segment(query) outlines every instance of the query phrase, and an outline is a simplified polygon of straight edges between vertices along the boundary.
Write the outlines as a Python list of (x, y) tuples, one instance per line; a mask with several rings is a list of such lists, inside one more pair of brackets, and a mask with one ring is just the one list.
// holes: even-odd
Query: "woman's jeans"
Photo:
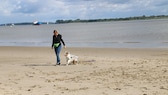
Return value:
[(60, 44), (58, 47), (54, 47), (56, 56), (57, 64), (60, 64), (60, 54), (62, 46)]

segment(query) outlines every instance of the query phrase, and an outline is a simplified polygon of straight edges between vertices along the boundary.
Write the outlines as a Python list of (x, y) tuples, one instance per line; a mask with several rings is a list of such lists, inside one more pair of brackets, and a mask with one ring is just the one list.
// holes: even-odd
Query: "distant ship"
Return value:
[(33, 25), (41, 25), (41, 22), (37, 21), (35, 21), (34, 20)]

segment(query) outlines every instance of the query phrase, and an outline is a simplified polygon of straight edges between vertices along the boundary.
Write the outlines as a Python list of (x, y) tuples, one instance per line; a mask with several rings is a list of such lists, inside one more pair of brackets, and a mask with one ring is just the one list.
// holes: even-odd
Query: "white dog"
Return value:
[(77, 56), (70, 54), (71, 53), (66, 51), (65, 53), (66, 61), (66, 65), (69, 65), (70, 63), (77, 64), (78, 62), (78, 56)]

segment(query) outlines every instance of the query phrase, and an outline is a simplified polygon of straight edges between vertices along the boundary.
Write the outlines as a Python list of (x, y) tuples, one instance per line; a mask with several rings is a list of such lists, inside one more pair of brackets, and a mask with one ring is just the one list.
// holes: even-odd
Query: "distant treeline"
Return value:
[[(55, 24), (70, 23), (77, 23), (81, 22), (82, 24), (82, 22), (86, 23), (93, 22), (98, 22), (113, 21), (119, 21), (134, 20), (140, 20), (155, 19), (161, 19), (168, 18), (168, 15), (164, 15), (152, 16), (146, 16), (144, 15), (142, 16), (129, 17), (123, 18), (111, 18), (99, 19), (95, 19), (83, 20), (79, 19), (73, 20), (56, 20), (56, 22), (41, 22), (41, 24)], [(0, 26), (7, 26), (22, 25), (33, 25), (33, 22), (24, 22), (20, 23), (14, 23), (0, 24)]]
[(152, 16), (146, 16), (145, 15), (141, 16), (130, 17), (122, 18), (111, 18), (107, 19), (109, 18), (101, 19), (95, 19), (83, 20), (79, 19), (73, 20), (56, 20), (56, 24), (63, 23), (70, 23), (83, 22), (98, 22), (111, 21), (118, 21), (131, 20), (139, 20), (152, 19), (157, 19), (168, 18), (168, 15), (164, 15)]

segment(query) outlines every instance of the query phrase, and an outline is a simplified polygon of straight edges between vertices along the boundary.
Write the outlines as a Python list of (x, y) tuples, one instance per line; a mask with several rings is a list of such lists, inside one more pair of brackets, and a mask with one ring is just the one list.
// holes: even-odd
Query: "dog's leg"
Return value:
[(75, 59), (75, 63), (77, 66), (78, 62), (78, 59)]
[(73, 60), (73, 64), (75, 65), (75, 60)]
[(71, 62), (71, 60), (68, 60), (66, 66), (68, 66)]
[(68, 60), (66, 63), (66, 67), (68, 64)]
[(66, 67), (68, 64), (68, 59), (66, 59)]

